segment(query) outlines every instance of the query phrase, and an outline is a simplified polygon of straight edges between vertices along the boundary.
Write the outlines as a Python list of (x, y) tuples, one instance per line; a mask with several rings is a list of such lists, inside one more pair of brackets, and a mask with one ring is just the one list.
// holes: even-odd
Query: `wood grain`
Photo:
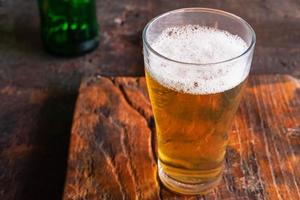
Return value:
[(146, 90), (145, 78), (115, 78), (111, 79), (102, 77), (85, 79), (81, 85), (74, 115), (69, 153), (68, 170), (64, 193), (64, 200), (95, 199), (215, 199), (296, 199), (300, 199), (300, 84), (298, 80), (288, 76), (277, 75), (275, 76), (251, 76), (243, 99), (233, 124), (233, 128), (230, 134), (230, 141), (225, 162), (226, 167), (221, 184), (210, 193), (204, 196), (186, 196), (173, 193), (160, 184), (156, 174), (155, 131), (151, 109)]

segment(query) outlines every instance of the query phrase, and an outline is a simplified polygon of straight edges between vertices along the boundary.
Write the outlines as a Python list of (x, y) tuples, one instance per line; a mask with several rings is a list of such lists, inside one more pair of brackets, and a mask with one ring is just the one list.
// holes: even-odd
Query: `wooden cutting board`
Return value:
[(225, 164), (226, 168), (223, 177), (222, 183), (210, 193), (204, 196), (186, 196), (173, 193), (160, 184), (157, 175), (156, 165), (155, 134), (154, 122), (148, 97), (144, 78), (112, 78), (96, 77), (85, 79), (81, 84), (73, 122), (69, 152), (68, 167), (64, 193), (64, 200), (83, 200), (105, 199), (109, 200), (130, 199), (258, 199), (284, 200), (300, 199), (300, 84), (298, 80), (289, 76), (278, 75), (270, 76), (254, 76), (250, 77), (246, 91), (234, 121)]

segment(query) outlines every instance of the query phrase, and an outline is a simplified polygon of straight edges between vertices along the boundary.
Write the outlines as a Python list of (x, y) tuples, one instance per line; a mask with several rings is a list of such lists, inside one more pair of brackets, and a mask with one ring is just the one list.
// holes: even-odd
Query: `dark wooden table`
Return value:
[(288, 74), (296, 78), (300, 78), (300, 11), (300, 4), (298, 0), (246, 0), (242, 1), (230, 0), (195, 1), (190, 0), (180, 1), (134, 0), (115, 1), (101, 0), (97, 1), (98, 18), (101, 26), (101, 40), (100, 47), (95, 51), (85, 56), (71, 59), (53, 57), (43, 51), (39, 35), (39, 23), (37, 6), (35, 0), (0, 0), (0, 145), (0, 199), (62, 199), (67, 166), (67, 162), (71, 125), (77, 93), (82, 77), (93, 76), (100, 74), (104, 76), (143, 76), (143, 66), (141, 50), (141, 31), (148, 20), (160, 13), (177, 8), (198, 6), (222, 9), (236, 14), (247, 20), (254, 28), (257, 34), (257, 45), (254, 58), (252, 74)]

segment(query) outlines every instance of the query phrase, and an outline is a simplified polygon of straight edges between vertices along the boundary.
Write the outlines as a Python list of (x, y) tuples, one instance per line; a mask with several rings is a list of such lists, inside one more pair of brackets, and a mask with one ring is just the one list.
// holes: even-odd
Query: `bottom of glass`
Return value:
[(161, 166), (159, 160), (158, 163), (158, 174), (161, 181), (167, 188), (174, 192), (182, 194), (194, 195), (197, 194), (205, 194), (209, 192), (215, 187), (219, 184), (222, 178), (222, 174), (212, 180), (198, 183), (187, 183), (181, 182), (169, 176), (164, 172), (162, 167)]

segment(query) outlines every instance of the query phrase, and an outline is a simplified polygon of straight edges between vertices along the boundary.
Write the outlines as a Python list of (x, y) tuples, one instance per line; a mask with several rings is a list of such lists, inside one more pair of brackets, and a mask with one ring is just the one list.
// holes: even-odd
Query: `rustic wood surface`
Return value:
[(146, 90), (145, 78), (115, 78), (111, 79), (102, 77), (85, 79), (81, 85), (74, 115), (71, 136), (67, 175), (64, 193), (64, 200), (99, 199), (111, 200), (126, 199), (245, 199), (300, 200), (300, 82), (290, 76), (277, 75), (275, 76), (254, 76), (250, 78), (246, 91), (233, 124), (233, 129), (230, 134), (230, 142), (227, 153), (225, 165), (226, 167), (221, 184), (209, 194), (204, 196), (185, 196), (172, 193), (160, 184), (157, 177), (155, 145), (155, 133), (152, 113)]

